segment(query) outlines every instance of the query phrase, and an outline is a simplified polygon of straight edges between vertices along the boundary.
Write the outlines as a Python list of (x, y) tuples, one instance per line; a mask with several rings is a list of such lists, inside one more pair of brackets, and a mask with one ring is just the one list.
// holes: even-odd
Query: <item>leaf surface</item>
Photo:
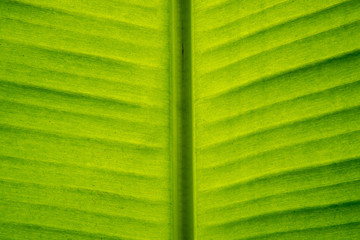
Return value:
[(356, 0), (186, 0), (101, 0), (1, 0), (0, 8), (0, 239), (59, 239), (126, 239), (130, 240), (159, 239), (209, 240), (282, 239), (306, 240), (311, 239), (360, 239), (360, 2)]
[(249, 1), (202, 1), (193, 1), (193, 72), (194, 98), (196, 182), (196, 230), (199, 239), (358, 239), (360, 223), (360, 160), (360, 64), (360, 2), (339, 0), (325, 1)]
[(0, 239), (170, 239), (172, 232), (171, 193), (171, 159), (169, 149), (169, 74), (170, 70), (169, 33), (169, 1), (122, 1), (106, 0), (56, 1), (34, 0), (10, 1), (0, 1), (0, 63), (0, 129), (1, 133), (0, 164), (1, 177), (0, 182)]

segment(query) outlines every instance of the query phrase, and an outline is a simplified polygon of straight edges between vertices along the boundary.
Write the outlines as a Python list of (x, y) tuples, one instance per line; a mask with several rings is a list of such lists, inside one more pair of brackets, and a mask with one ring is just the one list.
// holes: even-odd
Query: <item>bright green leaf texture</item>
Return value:
[(100, 0), (0, 0), (0, 240), (9, 240), (244, 240), (360, 240), (360, 0)]

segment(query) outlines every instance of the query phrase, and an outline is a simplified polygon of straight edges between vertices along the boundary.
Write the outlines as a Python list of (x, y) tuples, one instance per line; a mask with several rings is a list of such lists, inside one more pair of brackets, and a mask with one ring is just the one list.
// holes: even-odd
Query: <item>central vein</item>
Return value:
[(191, 240), (196, 239), (195, 222), (195, 184), (194, 127), (193, 88), (192, 65), (192, 24), (191, 19), (192, 13), (191, 0), (171, 0), (171, 24), (170, 29), (171, 47), (171, 73), (170, 90), (171, 102), (170, 106), (171, 112), (170, 123), (171, 129), (171, 156), (172, 164), (173, 191), (172, 198), (173, 206), (172, 210), (173, 214), (173, 239), (180, 240)]

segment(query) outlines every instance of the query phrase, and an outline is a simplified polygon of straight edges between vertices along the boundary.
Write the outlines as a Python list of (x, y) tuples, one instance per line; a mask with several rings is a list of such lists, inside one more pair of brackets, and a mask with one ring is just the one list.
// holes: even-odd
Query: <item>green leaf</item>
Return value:
[(339, 0), (323, 1), (282, 1), (250, 0), (230, 1), (194, 1), (193, 33), (194, 37), (194, 54), (193, 75), (195, 90), (195, 134), (197, 239), (292, 239), (360, 239), (360, 89), (360, 2)]
[(356, 0), (169, 0), (52, 0), (0, 0), (0, 239), (12, 240), (43, 239), (49, 240), (78, 239), (176, 239), (180, 240), (281, 239), (360, 239), (360, 2)]
[(0, 129), (1, 133), (0, 164), (1, 180), (0, 199), (0, 239), (171, 239), (171, 167), (169, 147), (169, 31), (168, 27), (169, 1), (97, 1), (93, 0), (71, 1), (24, 0), (20, 1), (1, 1), (0, 42), (1, 46), (0, 89), (1, 106)]

